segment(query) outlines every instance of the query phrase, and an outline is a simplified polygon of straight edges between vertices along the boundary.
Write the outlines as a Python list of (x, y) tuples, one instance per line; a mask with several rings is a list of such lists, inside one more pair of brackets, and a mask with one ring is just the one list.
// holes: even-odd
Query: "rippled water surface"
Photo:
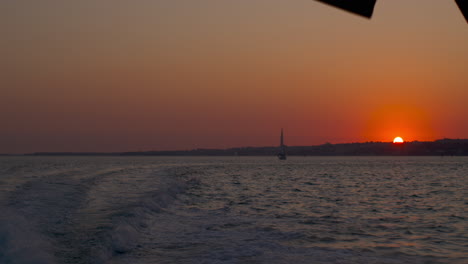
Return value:
[(269, 157), (178, 157), (1, 157), (0, 165), (0, 263), (353, 263), (468, 263), (468, 157), (292, 157), (285, 162)]

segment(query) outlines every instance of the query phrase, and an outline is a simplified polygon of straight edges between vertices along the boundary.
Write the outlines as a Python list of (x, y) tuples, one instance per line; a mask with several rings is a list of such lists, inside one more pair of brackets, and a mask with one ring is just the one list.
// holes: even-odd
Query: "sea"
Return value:
[(410, 263), (468, 263), (468, 157), (289, 157), (285, 162), (273, 157), (182, 157), (7, 156), (0, 158), (0, 264), (49, 264), (62, 263), (95, 264), (202, 263)]

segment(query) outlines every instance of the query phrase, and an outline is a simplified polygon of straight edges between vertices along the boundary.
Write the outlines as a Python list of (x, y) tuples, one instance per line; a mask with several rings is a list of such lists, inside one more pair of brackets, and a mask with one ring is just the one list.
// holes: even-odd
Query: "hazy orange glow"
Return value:
[(113, 0), (91, 1), (20, 0), (0, 3), (0, 34), (3, 38), (0, 53), (0, 153), (21, 153), (39, 151), (113, 151), (158, 150), (278, 145), (278, 132), (283, 126), (287, 145), (307, 145), (367, 141), (388, 141), (396, 135), (404, 135), (406, 141), (468, 137), (468, 118), (465, 101), (468, 96), (466, 66), (468, 59), (468, 41), (467, 26), (454, 1), (420, 0), (377, 1), (374, 19), (368, 20), (314, 1), (225, 1), (211, 0), (189, 1), (137, 1)]
[(433, 140), (441, 135), (436, 134), (433, 124), (434, 120), (426, 106), (411, 102), (405, 102), (404, 104), (402, 99), (399, 103), (383, 103), (375, 107), (371, 112), (367, 114), (368, 118), (366, 124), (363, 128), (363, 134), (366, 138), (366, 140), (375, 141), (386, 141), (396, 135), (405, 135), (407, 140), (411, 141), (418, 140), (422, 141), (429, 140)]
[(393, 143), (404, 143), (404, 140), (400, 137), (395, 137), (393, 141)]

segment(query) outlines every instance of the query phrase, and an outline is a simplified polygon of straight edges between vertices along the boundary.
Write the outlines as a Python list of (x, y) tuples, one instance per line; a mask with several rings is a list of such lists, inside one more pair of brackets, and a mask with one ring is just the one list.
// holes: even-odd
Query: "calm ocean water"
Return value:
[(119, 263), (357, 263), (468, 263), (468, 157), (291, 157), (286, 161), (279, 161), (274, 157), (179, 157), (0, 157), (0, 263)]

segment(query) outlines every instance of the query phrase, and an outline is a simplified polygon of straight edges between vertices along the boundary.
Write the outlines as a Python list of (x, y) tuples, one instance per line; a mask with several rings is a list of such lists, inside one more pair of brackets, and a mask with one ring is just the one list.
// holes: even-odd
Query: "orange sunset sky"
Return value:
[(0, 153), (23, 153), (45, 151), (118, 151), (163, 150), (278, 145), (280, 129), (285, 128), (285, 144), (290, 145), (308, 145), (363, 141), (392, 141), (396, 135), (408, 141), (444, 138), (468, 138), (468, 25), (453, 1), (429, 0), (378, 0), (373, 18), (368, 20), (311, 0), (137, 0), (82, 0), (78, 1), (46, 0), (13, 0), (0, 2)]

